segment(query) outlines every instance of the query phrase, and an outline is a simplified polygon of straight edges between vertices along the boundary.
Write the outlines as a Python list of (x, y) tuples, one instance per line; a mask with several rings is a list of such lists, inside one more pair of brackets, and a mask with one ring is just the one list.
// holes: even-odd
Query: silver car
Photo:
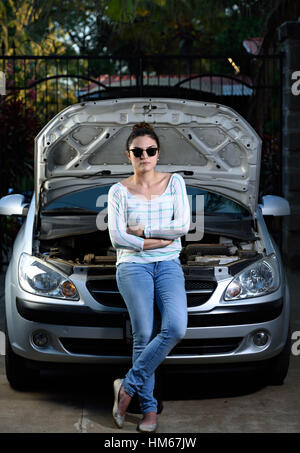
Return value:
[[(142, 121), (153, 124), (161, 142), (161, 151), (158, 171), (179, 173), (185, 178), (191, 213), (191, 227), (187, 235), (183, 237), (180, 258), (183, 267), (188, 304), (188, 329), (185, 337), (166, 358), (162, 366), (181, 370), (211, 366), (228, 366), (234, 369), (245, 366), (258, 370), (273, 383), (282, 383), (288, 371), (290, 350), (290, 307), (288, 286), (279, 251), (266, 226), (264, 216), (284, 216), (290, 213), (289, 203), (281, 197), (267, 195), (258, 203), (261, 146), (261, 138), (238, 113), (225, 106), (188, 100), (160, 98), (131, 98), (87, 102), (70, 106), (58, 114), (44, 127), (35, 139), (35, 186), (31, 204), (26, 204), (22, 194), (7, 195), (0, 200), (0, 214), (22, 216), (24, 220), (15, 241), (5, 280), (6, 349), (6, 376), (13, 387), (19, 388), (33, 382), (47, 363), (122, 364), (130, 363), (132, 346), (129, 317), (115, 280), (116, 251), (111, 245), (107, 225), (107, 194), (110, 186), (132, 174), (132, 167), (126, 158), (125, 143), (133, 124)], [(156, 312), (158, 329), (160, 314)]]

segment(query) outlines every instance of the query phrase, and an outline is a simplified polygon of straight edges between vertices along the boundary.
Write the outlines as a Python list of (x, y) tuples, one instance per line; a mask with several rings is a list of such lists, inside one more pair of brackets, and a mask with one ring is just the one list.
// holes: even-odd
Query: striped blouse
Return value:
[[(147, 263), (178, 258), (182, 247), (181, 242), (181, 236), (187, 234), (190, 226), (190, 208), (184, 180), (180, 174), (173, 173), (163, 194), (151, 197), (148, 201), (144, 196), (131, 194), (125, 186), (119, 182), (112, 185), (108, 193), (108, 224), (110, 239), (113, 246), (117, 252), (117, 259), (116, 266), (122, 262), (130, 262)], [(143, 250), (144, 242), (144, 238), (126, 232), (127, 226), (133, 230), (136, 225), (144, 226), (144, 234), (145, 238), (160, 238), (172, 240), (174, 241), (167, 246), (159, 248), (147, 250)]]

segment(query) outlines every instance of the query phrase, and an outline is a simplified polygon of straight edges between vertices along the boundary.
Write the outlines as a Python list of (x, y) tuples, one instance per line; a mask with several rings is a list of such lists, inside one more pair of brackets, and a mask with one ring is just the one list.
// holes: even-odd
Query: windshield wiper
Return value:
[(63, 208), (55, 208), (47, 210), (43, 210), (41, 213), (42, 215), (53, 214), (59, 214), (63, 215), (64, 213), (73, 214), (71, 213), (78, 214), (91, 214), (95, 215), (98, 214), (98, 211), (94, 210), (90, 210), (83, 208), (77, 207), (79, 208), (73, 208), (75, 207), (70, 208), (66, 207), (61, 207)]
[(110, 176), (125, 176), (132, 175), (135, 173), (133, 172), (117, 173), (113, 173), (109, 170), (101, 170), (101, 171), (94, 173), (90, 175), (85, 175), (79, 176), (80, 178), (85, 179), (91, 178), (95, 176), (101, 176), (105, 177)]
[[(86, 179), (90, 178), (94, 176), (119, 176), (124, 176), (133, 175), (134, 173), (135, 172), (116, 173), (112, 173), (111, 170), (100, 170), (100, 171), (90, 175), (82, 175), (81, 177), (82, 179)], [(169, 173), (182, 173), (187, 176), (191, 176), (194, 175), (194, 171), (186, 170), (175, 170), (177, 171), (172, 171)]]

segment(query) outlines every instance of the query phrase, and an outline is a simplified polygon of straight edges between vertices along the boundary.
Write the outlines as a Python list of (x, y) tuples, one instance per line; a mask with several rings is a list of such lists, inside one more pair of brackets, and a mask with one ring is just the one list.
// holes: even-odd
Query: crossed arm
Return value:
[(144, 250), (159, 248), (164, 247), (172, 243), (174, 239), (170, 240), (161, 238), (145, 238), (144, 233), (144, 226), (140, 226), (136, 229), (132, 229), (129, 227), (127, 227), (126, 232), (129, 234), (144, 238), (143, 249)]
[(190, 210), (184, 180), (180, 175), (176, 174), (173, 179), (174, 201), (173, 207), (174, 209), (174, 220), (170, 221), (169, 224), (158, 229), (154, 229), (149, 225), (139, 225), (128, 227), (125, 221), (124, 210), (125, 212), (124, 199), (118, 189), (109, 191), (108, 200), (108, 223), (111, 242), (115, 248), (125, 248), (138, 251), (163, 247), (168, 245), (173, 242), (176, 238), (182, 236), (188, 232), (190, 224)]

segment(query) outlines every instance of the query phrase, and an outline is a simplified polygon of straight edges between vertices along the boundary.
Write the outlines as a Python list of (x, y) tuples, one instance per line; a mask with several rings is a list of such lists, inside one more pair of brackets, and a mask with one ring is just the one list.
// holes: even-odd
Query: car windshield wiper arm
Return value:
[(65, 213), (72, 214), (70, 213), (91, 214), (98, 214), (98, 211), (94, 210), (90, 210), (83, 208), (77, 207), (79, 208), (69, 207), (63, 207), (61, 208), (45, 209), (40, 213), (44, 215), (51, 214), (61, 214), (63, 215)]
[(91, 178), (95, 176), (104, 176), (102, 177), (111, 176), (123, 176), (132, 175), (135, 173), (133, 172), (117, 173), (113, 173), (109, 170), (101, 170), (101, 171), (94, 173), (90, 175), (85, 175), (79, 176), (79, 178), (86, 179)]
[[(90, 178), (94, 176), (98, 176), (100, 175), (105, 177), (106, 176), (122, 176), (133, 175), (134, 173), (135, 172), (116, 173), (112, 173), (111, 170), (101, 170), (98, 172), (94, 173), (90, 175), (85, 175), (81, 176), (82, 179), (86, 179)], [(190, 176), (194, 175), (194, 171), (186, 170), (177, 170), (172, 172), (172, 171), (169, 173), (182, 173), (185, 175)]]

